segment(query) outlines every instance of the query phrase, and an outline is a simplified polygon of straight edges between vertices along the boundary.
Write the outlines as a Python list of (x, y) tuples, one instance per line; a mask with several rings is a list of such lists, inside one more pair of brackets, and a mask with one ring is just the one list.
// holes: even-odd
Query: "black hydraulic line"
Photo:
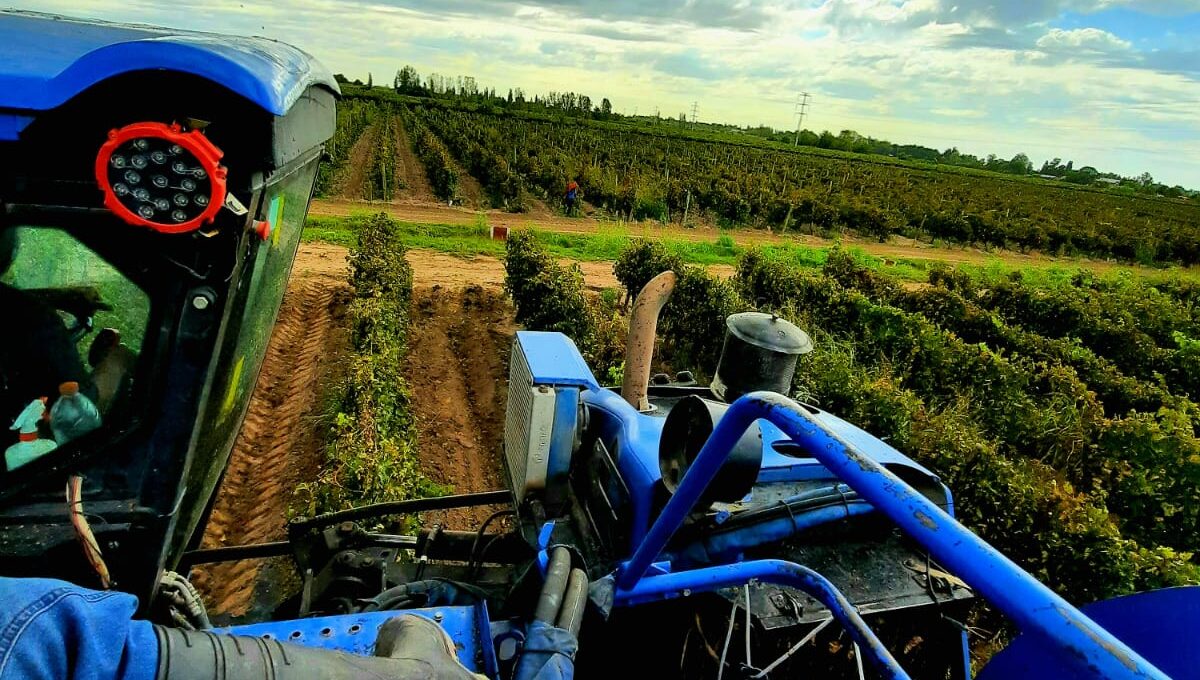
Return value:
[(494, 521), (500, 517), (510, 515), (515, 515), (515, 511), (511, 509), (502, 509), (492, 514), (481, 524), (476, 533), (475, 539), (472, 545), (471, 552), (468, 561), (468, 567), (472, 567), (478, 554), (484, 534), (488, 526)]
[(285, 556), (290, 555), (292, 551), (290, 542), (286, 541), (223, 547), (196, 550), (185, 553), (180, 560), (180, 567), (185, 568), (199, 564), (237, 561), (241, 560)]
[(367, 541), (371, 546), (382, 547), (391, 547), (399, 549), (415, 549), (418, 543), (418, 538), (414, 536), (373, 533), (369, 533), (365, 535)]
[(560, 546), (553, 549), (550, 555), (545, 581), (536, 606), (534, 616), (535, 620), (542, 621), (553, 625), (557, 620), (568, 578), (571, 567), (571, 561), (570, 554), (565, 547)]
[(492, 505), (511, 502), (512, 497), (508, 489), (483, 492), (380, 503), (320, 515), (310, 518), (297, 520), (289, 525), (289, 530), (296, 531), (335, 524), (346, 521), (353, 521), (384, 516), (416, 513), (429, 511), (486, 505)]
[(556, 627), (566, 630), (573, 635), (578, 635), (587, 601), (588, 581), (587, 574), (581, 569), (575, 568), (570, 571), (560, 612), (555, 623)]

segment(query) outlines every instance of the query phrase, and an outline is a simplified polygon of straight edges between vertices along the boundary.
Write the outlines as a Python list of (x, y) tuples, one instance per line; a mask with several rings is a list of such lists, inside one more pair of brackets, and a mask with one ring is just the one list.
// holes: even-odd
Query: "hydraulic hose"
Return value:
[(550, 555), (545, 581), (535, 609), (535, 620), (554, 624), (558, 617), (571, 568), (571, 560), (569, 551), (564, 547), (559, 546), (553, 549)]
[(559, 628), (566, 630), (573, 635), (577, 635), (580, 628), (587, 601), (588, 581), (587, 574), (581, 569), (575, 568), (570, 571), (562, 606), (555, 625)]

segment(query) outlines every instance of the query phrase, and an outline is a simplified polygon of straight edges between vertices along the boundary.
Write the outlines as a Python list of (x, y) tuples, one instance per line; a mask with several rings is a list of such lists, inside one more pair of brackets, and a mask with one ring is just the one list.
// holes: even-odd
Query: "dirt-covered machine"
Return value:
[[(372, 506), (291, 522), (288, 541), (198, 550), (198, 542), (254, 383), (299, 240), (323, 145), (333, 132), (337, 85), (308, 55), (280, 43), (5, 12), (0, 19), (0, 298), (7, 324), (1, 349), (0, 408), (15, 421), (0, 489), (0, 571), (6, 576), (49, 576), (137, 595), (143, 616), (185, 628), (206, 628), (209, 620), (182, 575), (198, 564), (291, 556), (294, 587), (258, 620), (214, 630), (361, 655), (384, 652), (377, 632), (402, 610), (433, 620), (451, 635), (462, 664), (486, 677), (643, 677), (969, 677), (967, 608), (980, 596), (1011, 619), (1021, 634), (983, 670), (983, 677), (1194, 677), (1200, 664), (1190, 640), (1200, 608), (1194, 589), (1165, 590), (1076, 609), (954, 521), (952, 492), (933, 474), (884, 442), (823, 410), (786, 398), (798, 356), (812, 348), (807, 336), (783, 319), (757, 313), (730, 317), (724, 355), (712, 385), (697, 385), (686, 375), (648, 385), (654, 320), (672, 285), (670, 273), (653, 280), (635, 305), (625, 383), (619, 391), (600, 385), (569, 338), (556, 333), (518, 332), (512, 349), (504, 444), (509, 489)], [(488, 505), (503, 507), (473, 532), (394, 520), (440, 509)], [(190, 677), (240, 677), (236, 662), (192, 664)], [(272, 677), (305, 677), (305, 668), (288, 666)]]

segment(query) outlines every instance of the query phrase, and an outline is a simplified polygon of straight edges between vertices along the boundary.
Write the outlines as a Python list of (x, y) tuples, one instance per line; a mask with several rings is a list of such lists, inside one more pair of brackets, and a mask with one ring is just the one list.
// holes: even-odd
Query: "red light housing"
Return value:
[(168, 125), (156, 122), (140, 122), (110, 131), (96, 158), (95, 177), (104, 195), (104, 206), (131, 225), (147, 227), (163, 233), (186, 233), (214, 221), (225, 200), (227, 169), (218, 164), (224, 153), (198, 130), (183, 131), (179, 124)]

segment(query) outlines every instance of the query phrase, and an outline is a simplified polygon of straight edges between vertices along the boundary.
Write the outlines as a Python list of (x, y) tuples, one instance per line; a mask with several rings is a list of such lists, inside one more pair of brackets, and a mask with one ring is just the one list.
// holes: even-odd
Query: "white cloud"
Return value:
[(1106, 31), (1094, 28), (1086, 28), (1067, 30), (1053, 28), (1036, 41), (1036, 47), (1041, 50), (1054, 52), (1070, 50), (1075, 51), (1088, 51), (1098, 53), (1126, 52), (1132, 49), (1132, 43)]
[[(1200, 76), (1188, 70), (1186, 58), (1139, 53), (1121, 36), (1092, 28), (1065, 30), (1048, 26), (1045, 19), (1083, 0), (1000, 2), (996, 0), (777, 0), (753, 7), (740, 0), (689, 0), (623, 4), (625, 15), (576, 0), (446, 0), (193, 0), (186, 5), (150, 0), (39, 0), (35, 9), (224, 32), (266, 35), (304, 47), (337, 72), (385, 83), (402, 64), (413, 64), (422, 73), (475, 75), (482, 86), (522, 87), (528, 92), (573, 90), (611, 99), (618, 111), (674, 115), (698, 101), (700, 119), (791, 128), (796, 92), (814, 94), (805, 127), (856, 130), (875, 137), (1006, 157), (1023, 150), (1037, 162), (1055, 156), (1131, 175), (1147, 170), (1164, 180), (1200, 187)], [(1158, 11), (1176, 10), (1186, 2), (1161, 2)]]

